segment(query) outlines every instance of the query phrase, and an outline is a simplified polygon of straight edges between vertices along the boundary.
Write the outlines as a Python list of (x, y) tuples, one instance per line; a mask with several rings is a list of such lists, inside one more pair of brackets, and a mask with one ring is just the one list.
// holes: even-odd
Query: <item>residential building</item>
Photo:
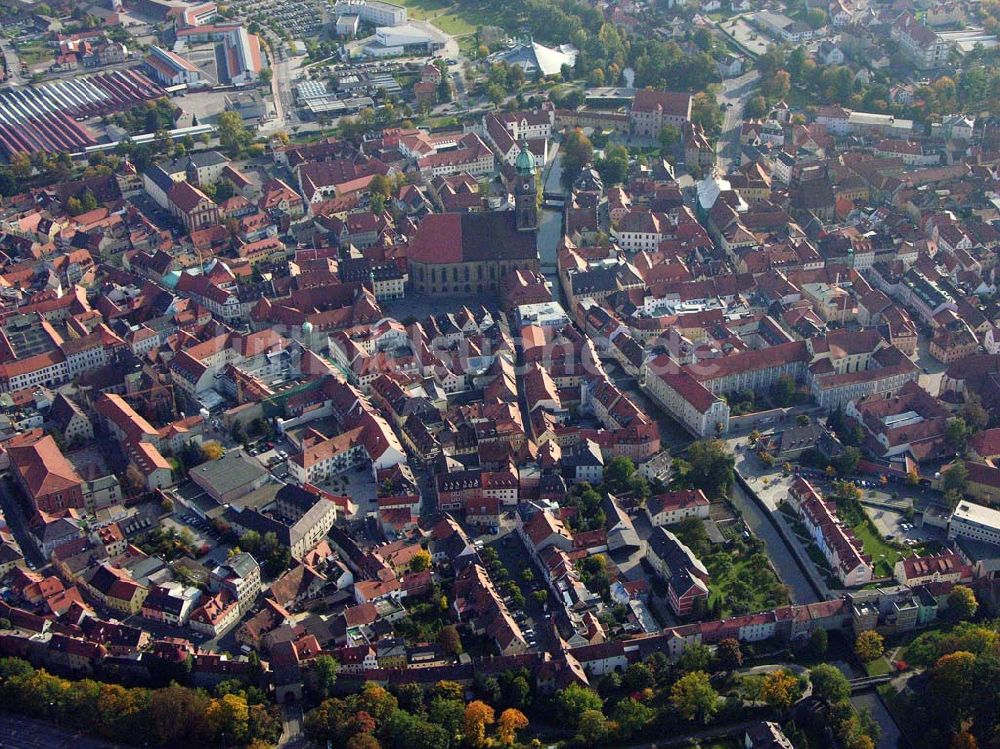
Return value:
[(650, 523), (655, 527), (674, 525), (689, 519), (705, 519), (709, 518), (710, 502), (701, 490), (680, 490), (665, 492), (654, 496), (647, 500), (646, 512), (650, 519)]
[(668, 586), (668, 601), (674, 613), (680, 617), (688, 617), (704, 611), (709, 591), (709, 574), (707, 569), (691, 550), (672, 533), (664, 528), (655, 528), (647, 543), (645, 558)]
[(640, 137), (657, 138), (665, 125), (672, 125), (679, 128), (691, 119), (692, 96), (688, 93), (658, 91), (651, 89), (641, 89), (635, 93), (629, 113), (630, 125), (633, 134)]

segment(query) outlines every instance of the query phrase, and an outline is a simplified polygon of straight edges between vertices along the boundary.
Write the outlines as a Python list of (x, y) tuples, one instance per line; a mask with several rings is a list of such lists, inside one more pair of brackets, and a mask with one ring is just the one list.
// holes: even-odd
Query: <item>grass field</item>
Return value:
[(449, 0), (397, 0), (397, 4), (407, 7), (409, 17), (419, 20), (427, 20), (442, 13), (451, 7), (454, 4)]
[(862, 522), (852, 527), (853, 532), (863, 542), (865, 553), (871, 555), (877, 576), (891, 576), (896, 562), (917, 554), (924, 555), (935, 552), (939, 544), (931, 543), (909, 548), (901, 548), (889, 543), (879, 535), (870, 522)]
[(22, 64), (30, 67), (46, 61), (52, 60), (54, 57), (52, 49), (44, 42), (39, 40), (17, 45), (16, 50)]
[(429, 21), (446, 33), (458, 37), (472, 35), (479, 26), (492, 25), (502, 25), (503, 16), (502, 5), (486, 2), (473, 3), (469, 2), (457, 3), (450, 0), (398, 0), (399, 4), (406, 7), (411, 18), (424, 21)]
[(879, 676), (888, 674), (892, 671), (892, 667), (887, 658), (884, 656), (865, 665), (868, 676)]

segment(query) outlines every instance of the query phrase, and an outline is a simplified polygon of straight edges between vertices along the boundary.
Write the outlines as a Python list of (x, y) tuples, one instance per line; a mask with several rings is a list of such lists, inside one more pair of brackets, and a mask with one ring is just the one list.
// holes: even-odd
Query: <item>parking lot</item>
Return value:
[(246, 450), (247, 454), (254, 457), (279, 480), (287, 480), (289, 476), (287, 462), (288, 457), (295, 452), (295, 447), (286, 439), (278, 438), (269, 440), (260, 440), (255, 443), (251, 443)]
[(945, 541), (945, 533), (943, 529), (915, 524), (907, 519), (902, 512), (885, 507), (866, 504), (863, 498), (866, 513), (873, 522), (883, 538), (894, 540), (912, 548), (930, 541)]
[(200, 91), (198, 92), (189, 92), (182, 96), (173, 100), (183, 111), (178, 125), (190, 127), (192, 115), (196, 117), (199, 124), (213, 124), (217, 119), (219, 114), (224, 111), (226, 93), (232, 92), (220, 91)]
[(322, 30), (324, 19), (324, 10), (322, 6), (309, 0), (237, 0), (229, 6), (249, 21), (254, 21), (271, 29), (278, 30), (296, 39), (317, 36)]

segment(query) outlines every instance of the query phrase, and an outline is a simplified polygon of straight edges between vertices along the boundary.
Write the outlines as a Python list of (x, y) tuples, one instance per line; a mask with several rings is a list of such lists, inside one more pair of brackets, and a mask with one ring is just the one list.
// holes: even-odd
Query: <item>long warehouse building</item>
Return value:
[(74, 121), (122, 110), (142, 101), (162, 97), (164, 93), (162, 89), (143, 75), (133, 70), (117, 70), (93, 76), (56, 81), (42, 85), (8, 89), (0, 93), (0, 153), (8, 160), (18, 153), (78, 151), (95, 143), (93, 138), (84, 127)]

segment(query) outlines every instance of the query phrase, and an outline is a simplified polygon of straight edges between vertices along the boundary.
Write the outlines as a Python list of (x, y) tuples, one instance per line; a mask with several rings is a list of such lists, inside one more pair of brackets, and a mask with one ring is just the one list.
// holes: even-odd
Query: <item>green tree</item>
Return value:
[(811, 8), (807, 11), (806, 18), (806, 22), (812, 29), (817, 30), (823, 27), (827, 21), (827, 13), (820, 8)]
[(329, 697), (336, 682), (339, 669), (339, 664), (334, 658), (328, 655), (320, 655), (313, 662), (313, 668), (315, 675), (318, 693), (323, 698)]
[(628, 479), (636, 470), (635, 465), (630, 458), (623, 456), (616, 456), (610, 460), (605, 467), (604, 480), (612, 490), (620, 490)]
[(847, 446), (838, 456), (833, 459), (833, 463), (839, 475), (844, 476), (850, 475), (854, 473), (861, 458), (861, 452), (857, 447)]
[(506, 92), (503, 87), (496, 84), (489, 84), (486, 89), (486, 94), (487, 98), (495, 107), (499, 108), (500, 104), (506, 99)]
[(983, 407), (981, 398), (975, 393), (967, 392), (965, 395), (965, 402), (960, 410), (959, 415), (967, 425), (970, 434), (977, 432), (985, 427), (988, 422), (988, 415)]
[(670, 693), (670, 703), (685, 720), (699, 720), (706, 723), (717, 712), (719, 695), (711, 685), (708, 674), (703, 671), (694, 671), (683, 676), (672, 686)]
[(459, 733), (464, 713), (465, 705), (461, 699), (453, 699), (437, 696), (432, 699), (428, 709), (428, 718), (430, 722), (443, 727), (449, 736), (453, 736)]
[(449, 736), (442, 727), (428, 722), (401, 710), (396, 709), (388, 717), (380, 732), (383, 743), (389, 749), (448, 749), (451, 742)]
[(518, 671), (512, 670), (505, 671), (500, 675), (501, 697), (504, 704), (522, 710), (527, 708), (531, 703), (532, 699), (531, 688), (528, 682), (528, 674), (526, 670), (522, 669)]
[(640, 663), (630, 664), (622, 677), (621, 684), (622, 688), (627, 692), (640, 692), (655, 685), (655, 679), (652, 670), (646, 664)]
[(949, 595), (947, 602), (947, 613), (949, 618), (953, 621), (965, 621), (973, 618), (977, 611), (979, 605), (974, 593), (969, 587), (962, 585), (956, 585)]
[(576, 741), (586, 747), (592, 747), (602, 742), (608, 736), (609, 728), (606, 718), (600, 710), (590, 709), (582, 713), (578, 721)]
[(619, 145), (612, 145), (605, 149), (604, 157), (596, 161), (595, 165), (605, 185), (609, 186), (622, 183), (628, 178), (629, 156), (627, 149)]
[(706, 645), (699, 645), (701, 644), (685, 648), (677, 662), (677, 667), (682, 671), (707, 671), (711, 669), (712, 665), (712, 650)]
[(828, 635), (825, 629), (817, 628), (810, 634), (808, 646), (809, 653), (814, 657), (820, 657), (826, 653), (828, 646)]
[(230, 180), (224, 179), (217, 183), (215, 187), (214, 201), (217, 203), (223, 203), (236, 195), (236, 187)]
[(579, 724), (582, 715), (588, 710), (600, 712), (603, 706), (603, 702), (600, 696), (595, 692), (578, 684), (574, 683), (557, 694), (555, 700), (557, 714), (561, 722), (572, 728), (576, 728)]
[(742, 115), (747, 119), (760, 119), (766, 116), (769, 110), (767, 100), (761, 95), (751, 97), (744, 105)]
[(369, 191), (372, 196), (377, 195), (387, 198), (393, 194), (393, 186), (388, 177), (380, 174), (376, 174), (369, 184)]
[(945, 492), (943, 496), (948, 507), (954, 510), (963, 499), (963, 494), (955, 489), (952, 489)]
[(670, 156), (674, 154), (681, 141), (681, 132), (676, 125), (671, 125), (667, 124), (660, 128), (660, 133), (657, 139), (660, 143), (660, 147), (663, 151), (663, 155)]
[(950, 446), (955, 450), (959, 452), (964, 451), (969, 434), (969, 430), (965, 421), (962, 417), (959, 416), (947, 419), (945, 436)]
[(612, 710), (611, 719), (617, 724), (619, 735), (622, 739), (627, 740), (642, 734), (652, 722), (656, 715), (655, 710), (632, 698), (625, 698), (617, 703)]
[(709, 136), (716, 136), (721, 129), (723, 114), (715, 95), (705, 92), (695, 94), (692, 100), (692, 107), (691, 120), (701, 126)]
[(224, 111), (218, 116), (217, 132), (221, 146), (235, 155), (248, 144), (250, 135), (246, 128), (240, 115), (232, 111)]
[(942, 487), (945, 492), (956, 492), (961, 495), (966, 491), (968, 479), (968, 471), (963, 461), (957, 461), (944, 472)]
[(809, 677), (814, 696), (829, 703), (840, 702), (849, 698), (851, 691), (850, 682), (839, 669), (830, 664), (819, 664), (809, 671)]
[(700, 488), (710, 498), (719, 498), (727, 496), (734, 479), (734, 458), (720, 439), (695, 441), (689, 448), (686, 462), (691, 467), (686, 477), (696, 488)]

